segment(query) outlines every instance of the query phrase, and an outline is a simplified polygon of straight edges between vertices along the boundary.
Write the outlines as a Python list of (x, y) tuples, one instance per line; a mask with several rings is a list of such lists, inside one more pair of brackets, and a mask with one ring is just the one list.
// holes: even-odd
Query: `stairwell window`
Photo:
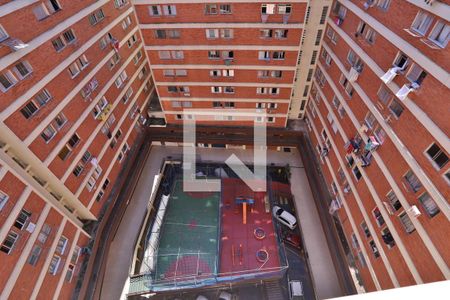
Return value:
[(12, 87), (18, 82), (18, 79), (14, 76), (12, 72), (8, 70), (7, 70), (1, 74), (0, 75), (0, 90), (4, 93)]
[(449, 159), (446, 153), (435, 143), (433, 143), (425, 152), (428, 158), (433, 164), (435, 168), (439, 170), (443, 168), (448, 163)]
[(450, 39), (450, 25), (447, 24), (443, 21), (438, 21), (431, 32), (428, 38), (435, 44), (442, 48), (446, 47)]
[(416, 16), (411, 26), (412, 30), (420, 35), (425, 35), (429, 28), (433, 20), (433, 17), (429, 14), (421, 10), (420, 10)]
[(430, 217), (434, 217), (436, 215), (440, 212), (440, 210), (434, 201), (431, 197), (426, 191), (425, 193), (421, 195), (418, 199), (421, 204), (426, 211), (427, 213)]

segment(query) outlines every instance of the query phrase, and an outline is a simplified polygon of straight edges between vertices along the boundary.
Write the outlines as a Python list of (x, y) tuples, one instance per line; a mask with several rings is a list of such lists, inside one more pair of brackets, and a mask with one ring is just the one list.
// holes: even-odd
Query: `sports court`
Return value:
[(192, 276), (201, 277), (213, 276), (217, 274), (217, 264), (219, 211), (220, 193), (187, 193), (183, 192), (182, 180), (176, 180), (173, 188), (173, 192), (169, 200), (161, 230), (156, 265), (156, 273), (159, 274), (159, 279), (188, 278)]

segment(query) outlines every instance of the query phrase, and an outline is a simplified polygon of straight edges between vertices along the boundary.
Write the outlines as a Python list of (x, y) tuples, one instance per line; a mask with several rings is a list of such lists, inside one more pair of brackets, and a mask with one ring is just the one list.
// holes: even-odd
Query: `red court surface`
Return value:
[[(236, 272), (241, 274), (272, 270), (280, 267), (280, 263), (277, 242), (276, 238), (270, 210), (266, 213), (265, 203), (264, 199), (266, 194), (265, 192), (254, 193), (247, 185), (239, 179), (230, 178), (222, 180), (222, 202), (220, 243), (221, 247), (219, 273), (223, 276), (228, 276), (230, 272)], [(252, 205), (247, 205), (247, 223), (243, 225), (243, 205), (234, 203), (237, 197), (244, 197), (253, 198), (256, 202)], [(269, 257), (265, 263), (258, 261), (256, 254), (261, 249), (267, 250)], [(260, 228), (264, 231), (265, 237), (261, 239), (257, 239), (254, 232), (256, 228)]]

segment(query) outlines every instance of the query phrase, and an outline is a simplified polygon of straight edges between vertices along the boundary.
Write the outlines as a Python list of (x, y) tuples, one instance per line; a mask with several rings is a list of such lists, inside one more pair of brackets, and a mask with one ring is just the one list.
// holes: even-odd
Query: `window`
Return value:
[(398, 100), (394, 98), (389, 105), (389, 108), (393, 115), (397, 118), (399, 118), (403, 112), (404, 110), (403, 106), (402, 106)]
[(211, 92), (214, 93), (220, 93), (222, 92), (222, 88), (221, 87), (213, 86), (215, 87), (211, 87)]
[(370, 112), (368, 112), (364, 120), (366, 125), (370, 128), (372, 129), (374, 126), (376, 122), (376, 119), (374, 115)]
[(71, 76), (71, 78), (75, 78), (80, 72), (80, 70), (78, 64), (75, 62), (69, 66), (68, 70)]
[(233, 94), (235, 92), (235, 88), (230, 86), (226, 86), (225, 88), (224, 86), (224, 93)]
[(421, 84), (426, 76), (427, 76), (427, 73), (418, 65), (414, 63), (409, 70), (408, 74), (406, 76), (409, 81), (416, 84), (421, 85)]
[(278, 60), (284, 60), (285, 58), (285, 52), (283, 51), (274, 51), (273, 54), (273, 59)]
[(272, 29), (261, 29), (260, 32), (260, 38), (271, 38), (272, 36)]
[(53, 275), (56, 275), (57, 272), (61, 261), (61, 259), (58, 255), (54, 255), (52, 258), (52, 259), (49, 266), (49, 273)]
[(387, 246), (390, 249), (395, 246), (395, 242), (393, 237), (388, 228), (386, 226), (381, 232), (381, 236), (384, 242)]
[(137, 41), (137, 39), (136, 35), (132, 35), (130, 38), (130, 39), (127, 40), (127, 44), (130, 49)]
[(395, 193), (391, 190), (386, 196), (391, 206), (395, 211), (399, 210), (402, 206), (400, 202)]
[(215, 39), (219, 37), (219, 30), (217, 29), (207, 29), (205, 30), (206, 34), (206, 37), (209, 39)]
[(169, 16), (176, 16), (177, 12), (176, 11), (176, 6), (174, 5), (163, 5), (163, 11), (164, 15)]
[(122, 28), (125, 30), (130, 26), (132, 22), (130, 16), (127, 16), (122, 23)]
[(0, 250), (8, 254), (12, 251), (16, 242), (19, 237), (19, 235), (13, 231), (10, 231), (5, 239), (2, 244)]
[(274, 14), (275, 12), (275, 4), (262, 4), (261, 9), (261, 14), (265, 15), (268, 14)]
[(205, 14), (208, 15), (216, 15), (217, 13), (217, 4), (205, 4)]
[(161, 7), (158, 5), (152, 5), (148, 7), (149, 9), (149, 14), (152, 16), (160, 16), (161, 14)]
[(24, 227), (28, 220), (31, 215), (31, 213), (23, 209), (22, 209), (15, 221), (14, 226), (19, 229), (21, 230)]
[(357, 167), (359, 166), (355, 166), (352, 170), (352, 171), (354, 175), (358, 182), (361, 179), (362, 175), (360, 172), (359, 168)]
[(57, 252), (62, 255), (64, 254), (66, 247), (68, 243), (68, 239), (66, 237), (62, 236), (59, 239), (55, 252)]
[(74, 169), (72, 173), (77, 177), (79, 177), (82, 173), (84, 169), (84, 165), (80, 163), (74, 168)]
[(385, 222), (384, 219), (378, 207), (376, 208), (372, 211), (372, 213), (373, 215), (376, 221), (376, 222), (380, 228)]
[(7, 202), (9, 198), (9, 196), (7, 194), (0, 190), (0, 211), (1, 211)]
[(411, 29), (415, 32), (421, 35), (425, 35), (431, 24), (433, 20), (433, 17), (423, 11), (419, 11), (416, 17), (411, 26)]
[(433, 143), (426, 151), (426, 153), (429, 159), (433, 161), (435, 166), (439, 169), (442, 169), (447, 163), (449, 159), (445, 152), (435, 143)]
[(9, 36), (3, 27), (3, 26), (0, 25), (0, 42), (5, 40), (9, 38)]
[(328, 27), (327, 31), (327, 35), (329, 39), (330, 39), (333, 44), (337, 44), (338, 38), (338, 36), (334, 30), (330, 27)]
[(124, 5), (128, 4), (128, 1), (126, 0), (114, 0), (114, 5), (116, 8), (120, 8), (126, 6)]
[(418, 199), (427, 213), (430, 217), (433, 217), (440, 212), (439, 208), (431, 197), (426, 191), (425, 193), (421, 195)]
[(135, 65), (141, 60), (142, 56), (142, 52), (140, 49), (133, 59), (133, 61)]
[(105, 190), (106, 190), (110, 182), (109, 179), (105, 179), (104, 184), (103, 182), (102, 189)]
[(378, 4), (378, 8), (379, 8), (386, 11), (387, 10), (388, 10), (391, 0), (379, 0), (377, 6)]
[(117, 78), (115, 81), (115, 84), (117, 88), (121, 88), (128, 77), (127, 76), (127, 75), (125, 71), (122, 71), (122, 72)]
[(221, 36), (221, 38), (228, 39), (234, 38), (233, 37), (233, 29), (222, 29), (220, 30)]
[(6, 92), (8, 90), (18, 82), (18, 81), (11, 71), (6, 71), (2, 74), (0, 74), (0, 89), (2, 92)]
[(168, 91), (169, 92), (174, 93), (178, 92), (178, 88), (175, 86), (169, 86), (167, 87)]
[(393, 100), (393, 95), (387, 87), (383, 85), (381, 85), (377, 93), (379, 99), (382, 103), (386, 105), (392, 98)]
[(219, 7), (220, 14), (230, 14), (232, 13), (231, 6), (230, 4), (220, 4)]
[(39, 105), (42, 106), (44, 105), (52, 98), (48, 90), (44, 89), (42, 90), (36, 94), (34, 98)]
[(270, 52), (268, 51), (259, 51), (258, 54), (258, 59), (261, 60), (269, 60), (270, 58)]
[(211, 50), (213, 51), (208, 51), (208, 58), (211, 59), (219, 59), (220, 57), (220, 52), (216, 50)]
[(55, 128), (51, 125), (48, 125), (45, 130), (41, 133), (41, 137), (43, 138), (45, 142), (49, 142), (56, 134), (56, 132)]
[(34, 245), (32, 250), (31, 251), (30, 255), (28, 259), (28, 263), (34, 266), (35, 266), (37, 262), (42, 251), (42, 250), (41, 246), (37, 245)]
[(422, 186), (422, 185), (419, 180), (414, 173), (410, 170), (403, 177), (405, 181), (409, 186), (409, 187), (415, 194)]
[(234, 77), (234, 70), (226, 69), (228, 70), (223, 70), (223, 76), (226, 77)]
[(74, 133), (70, 139), (69, 139), (68, 143), (71, 147), (75, 147), (79, 142), (80, 140), (79, 136), (75, 133), (75, 135)]
[(58, 52), (62, 50), (66, 46), (61, 37), (57, 37), (56, 39), (52, 40), (52, 44), (56, 51)]
[(61, 10), (61, 6), (58, 2), (57, 0), (48, 0), (47, 2), (46, 0), (46, 5), (50, 13), (52, 14), (60, 10)]
[(89, 15), (89, 17), (88, 18), (91, 25), (95, 25), (99, 22), (105, 18), (103, 17), (105, 17), (102, 9), (100, 9)]
[(227, 51), (222, 51), (222, 58), (225, 59), (233, 59), (234, 57), (234, 52), (232, 51), (225, 50)]
[(182, 51), (171, 51), (172, 58), (175, 59), (183, 59), (184, 57), (184, 52)]
[(23, 61), (18, 63), (14, 66), (14, 70), (19, 79), (23, 79), (29, 75), (32, 71), (32, 69), (29, 63), (25, 61)]
[(159, 30), (155, 30), (155, 37), (158, 39), (166, 39), (166, 30), (157, 29)]
[(405, 230), (408, 234), (413, 233), (411, 232), (415, 231), (415, 228), (409, 217), (406, 212), (403, 212), (398, 215), (399, 219), (403, 226)]
[(221, 75), (221, 71), (219, 70), (210, 70), (210, 76), (213, 77), (220, 77)]
[(32, 116), (38, 111), (38, 107), (33, 101), (29, 101), (21, 110), (21, 112), (24, 116), (27, 120), (28, 119)]
[(288, 30), (282, 29), (278, 29), (274, 31), (274, 37), (278, 39), (280, 39), (287, 38)]
[(372, 239), (369, 243), (371, 249), (373, 254), (374, 254), (375, 258), (377, 258), (381, 255), (380, 254), (377, 247), (376, 246), (374, 241)]
[(75, 41), (76, 38), (72, 29), (68, 29), (70, 30), (64, 31), (62, 35), (66, 43), (70, 44), (71, 42)]
[(371, 237), (371, 234), (369, 229), (365, 221), (363, 221), (360, 225), (366, 237), (367, 238)]
[(442, 21), (438, 21), (429, 36), (429, 39), (435, 43), (437, 45), (442, 48), (446, 47), (450, 38), (450, 25), (446, 24)]
[(290, 14), (291, 12), (291, 4), (279, 4), (278, 7), (278, 13), (281, 14)]
[(172, 39), (176, 39), (180, 38), (181, 34), (180, 35), (180, 30), (168, 30), (167, 33), (169, 38)]
[(170, 56), (170, 51), (158, 51), (159, 58), (162, 59), (168, 59), (172, 58)]
[(44, 244), (45, 243), (47, 239), (50, 234), (51, 230), (51, 228), (48, 224), (44, 224), (38, 237), (38, 241)]
[(281, 78), (282, 76), (282, 71), (274, 70), (276, 71), (271, 71), (271, 77), (276, 78)]

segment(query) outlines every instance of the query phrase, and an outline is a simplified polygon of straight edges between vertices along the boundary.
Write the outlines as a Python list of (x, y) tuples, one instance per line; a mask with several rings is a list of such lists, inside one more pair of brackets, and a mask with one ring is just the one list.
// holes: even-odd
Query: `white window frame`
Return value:
[(422, 36), (426, 35), (426, 34), (432, 23), (434, 19), (430, 14), (422, 10), (419, 10), (413, 22), (412, 23), (410, 28), (416, 33)]
[[(446, 48), (447, 45), (450, 39), (450, 25), (445, 22), (446, 21), (438, 20), (431, 31), (428, 37), (428, 39), (441, 48)], [(445, 39), (442, 43), (437, 38), (443, 33), (444, 33)], [(447, 32), (447, 35), (445, 35), (445, 32)]]

